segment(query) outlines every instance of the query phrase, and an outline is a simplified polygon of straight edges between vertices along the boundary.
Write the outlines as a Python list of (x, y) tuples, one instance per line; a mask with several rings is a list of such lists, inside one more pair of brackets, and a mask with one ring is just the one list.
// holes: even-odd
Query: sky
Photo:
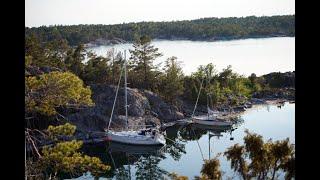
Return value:
[(254, 15), (259, 16), (286, 15), (290, 15), (295, 14), (295, 0), (25, 0), (25, 25), (28, 27), (37, 27), (45, 25), (65, 25), (88, 24), (115, 24), (132, 22), (151, 21), (189, 20), (207, 17), (242, 17)]

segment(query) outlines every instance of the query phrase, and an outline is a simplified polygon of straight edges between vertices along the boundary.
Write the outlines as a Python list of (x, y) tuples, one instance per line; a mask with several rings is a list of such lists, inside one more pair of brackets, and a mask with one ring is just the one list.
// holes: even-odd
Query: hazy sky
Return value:
[(295, 0), (25, 0), (25, 20), (26, 26), (31, 27), (45, 25), (64, 24), (62, 25), (81, 24), (112, 24), (145, 21), (159, 21), (186, 20), (195, 19), (205, 17), (235, 17), (255, 15), (260, 16), (280, 15), (295, 14)]

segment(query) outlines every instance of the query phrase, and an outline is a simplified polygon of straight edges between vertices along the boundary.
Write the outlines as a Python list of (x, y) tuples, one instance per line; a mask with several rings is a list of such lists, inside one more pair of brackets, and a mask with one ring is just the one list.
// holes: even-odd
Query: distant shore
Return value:
[[(189, 41), (209, 42), (229, 41), (236, 40), (255, 39), (273, 38), (282, 37), (294, 37), (296, 36), (282, 35), (260, 35), (258, 36), (226, 36), (207, 38), (202, 39), (182, 38), (177, 37), (165, 38), (155, 38), (152, 40), (157, 41), (166, 41), (164, 40), (171, 41), (180, 41), (178, 40), (184, 41), (182, 40)], [(134, 41), (126, 41), (122, 39), (118, 38), (113, 38), (115, 39), (98, 39), (85, 44), (83, 45), (87, 48), (89, 48), (103, 46), (107, 46), (121, 44), (127, 44), (134, 43)]]

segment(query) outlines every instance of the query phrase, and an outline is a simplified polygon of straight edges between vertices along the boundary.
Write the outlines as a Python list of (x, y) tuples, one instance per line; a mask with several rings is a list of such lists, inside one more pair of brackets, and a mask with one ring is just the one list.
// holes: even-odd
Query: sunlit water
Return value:
[[(107, 164), (112, 165), (112, 170), (100, 179), (108, 178), (119, 179), (129, 179), (129, 175), (133, 179), (163, 179), (166, 175), (166, 173), (175, 172), (181, 175), (188, 176), (191, 180), (195, 176), (199, 176), (204, 159), (209, 159), (209, 133), (222, 135), (221, 137), (213, 136), (210, 140), (210, 158), (214, 157), (219, 153), (225, 152), (227, 148), (237, 143), (243, 144), (243, 138), (245, 135), (245, 130), (262, 135), (265, 141), (269, 139), (276, 140), (282, 140), (289, 137), (291, 143), (295, 143), (295, 104), (284, 103), (286, 104), (280, 108), (275, 105), (263, 105), (255, 106), (241, 115), (240, 122), (236, 125), (236, 129), (233, 131), (206, 130), (201, 127), (191, 126), (181, 127), (177, 126), (167, 129), (167, 137), (171, 139), (167, 141), (167, 145), (160, 149), (155, 150), (141, 147), (137, 148), (130, 146), (120, 145), (123, 150), (118, 150), (118, 145), (102, 145), (86, 146), (84, 152), (90, 155), (98, 156)], [(229, 161), (227, 161), (223, 155), (219, 156), (222, 171), (224, 172), (223, 179), (239, 179), (239, 176), (231, 170)], [(77, 179), (93, 179), (90, 173)], [(172, 144), (171, 140), (176, 141)], [(233, 140), (229, 139), (233, 136)]]
[[(209, 63), (214, 63), (219, 71), (231, 64), (232, 65), (232, 69), (239, 74), (248, 76), (252, 73), (256, 73), (258, 76), (272, 72), (283, 72), (295, 70), (295, 37), (276, 37), (274, 38), (267, 38), (249, 39), (225, 41), (217, 41), (213, 42), (199, 41), (175, 40), (176, 41), (164, 40), (156, 40), (151, 44), (160, 49), (158, 50), (163, 53), (163, 56), (159, 58), (155, 61), (155, 64), (162, 63), (169, 57), (176, 56), (181, 63), (185, 74), (189, 74), (196, 71), (197, 67), (200, 65), (205, 65)], [(88, 49), (95, 52), (99, 55), (105, 56), (108, 50), (110, 50), (112, 47), (119, 51), (122, 51), (126, 49), (133, 49), (132, 44), (126, 43), (128, 44), (121, 44), (110, 46), (102, 46), (90, 48)]]

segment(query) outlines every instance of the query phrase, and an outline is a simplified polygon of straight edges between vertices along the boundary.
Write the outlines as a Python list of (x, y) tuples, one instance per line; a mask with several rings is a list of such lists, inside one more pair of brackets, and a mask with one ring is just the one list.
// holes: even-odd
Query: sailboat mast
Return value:
[(208, 134), (209, 147), (209, 161), (210, 159), (210, 131)]
[(207, 116), (209, 120), (209, 92), (210, 94), (209, 89), (209, 77), (210, 79), (208, 69), (206, 69), (207, 81), (206, 80), (207, 84), (206, 86), (207, 88)]
[(125, 79), (124, 83), (125, 87), (125, 111), (126, 123), (126, 127), (128, 131), (128, 111), (127, 107), (128, 109), (127, 100), (127, 73), (126, 64), (127, 66), (126, 62), (127, 64), (126, 57), (126, 50), (124, 50), (124, 63)]

